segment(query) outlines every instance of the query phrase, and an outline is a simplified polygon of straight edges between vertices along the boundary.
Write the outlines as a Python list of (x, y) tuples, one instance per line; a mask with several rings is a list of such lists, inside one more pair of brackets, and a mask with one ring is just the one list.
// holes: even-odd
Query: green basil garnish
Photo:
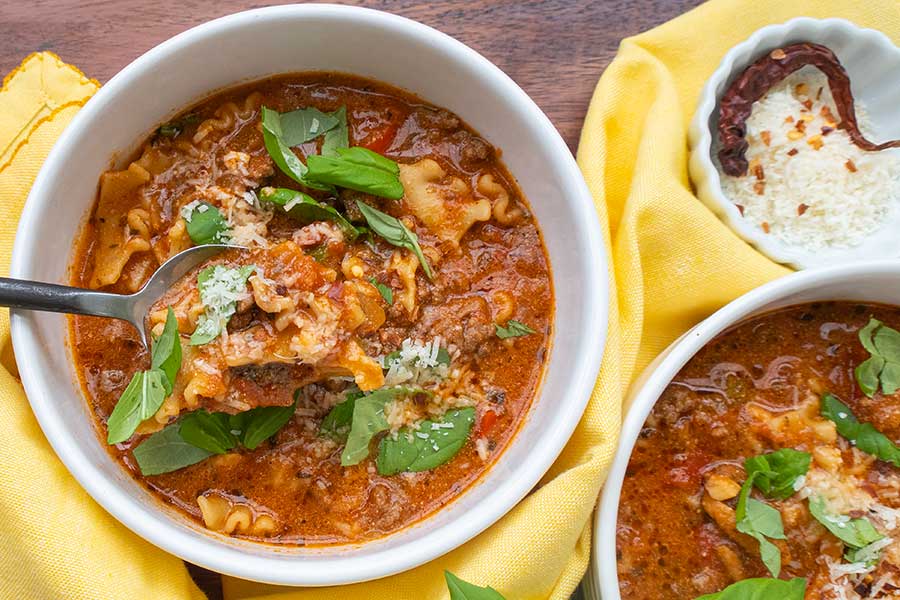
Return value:
[(345, 400), (335, 405), (323, 420), (319, 430), (321, 436), (330, 438), (339, 443), (346, 443), (347, 439), (352, 423), (354, 409), (356, 400), (364, 396), (363, 392), (355, 391), (347, 394)]
[(158, 128), (156, 133), (160, 136), (173, 138), (178, 136), (183, 131), (186, 126), (200, 122), (201, 118), (199, 114), (194, 113), (190, 113), (168, 123), (162, 125)]
[(217, 337), (225, 328), (229, 320), (236, 310), (237, 299), (246, 291), (247, 280), (256, 268), (252, 265), (235, 268), (231, 268), (220, 265), (215, 265), (204, 268), (198, 275), (198, 288), (201, 301), (205, 307), (205, 312), (199, 316), (196, 328), (190, 339), (190, 345), (200, 345), (208, 343)]
[(373, 232), (392, 245), (410, 250), (417, 256), (428, 279), (433, 281), (433, 273), (419, 245), (417, 235), (406, 227), (399, 219), (378, 210), (362, 202), (357, 202), (358, 207)]
[(133, 450), (134, 457), (143, 475), (148, 476), (170, 472), (201, 462), (213, 454), (187, 442), (179, 434), (180, 423), (176, 422), (167, 426), (162, 430), (151, 435)]
[(174, 471), (199, 462), (214, 454), (223, 454), (235, 448), (239, 444), (251, 451), (279, 431), (292, 417), (296, 409), (298, 395), (295, 391), (295, 401), (289, 406), (275, 406), (259, 407), (232, 415), (221, 412), (211, 413), (202, 409), (188, 413), (162, 430), (150, 436), (134, 449), (133, 453), (143, 475), (153, 475)]
[(796, 491), (793, 486), (798, 479), (806, 474), (809, 468), (811, 457), (809, 453), (788, 448), (784, 448), (773, 452), (748, 458), (743, 463), (748, 476), (755, 473), (754, 484), (759, 489), (768, 497), (776, 499), (786, 499)]
[(170, 306), (167, 311), (167, 316), (164, 328), (160, 336), (154, 341), (151, 356), (151, 369), (160, 369), (165, 375), (162, 382), (167, 395), (171, 394), (175, 379), (182, 363), (182, 350), (178, 328), (178, 323), (173, 310)]
[(370, 283), (378, 290), (380, 294), (388, 305), (391, 306), (393, 305), (393, 296), (392, 289), (388, 286), (379, 282), (374, 278), (370, 278)]
[(362, 147), (342, 148), (334, 148), (335, 156), (310, 155), (307, 159), (307, 178), (320, 183), (333, 185), (389, 199), (399, 199), (403, 197), (404, 191), (399, 178), (399, 167), (397, 163), (377, 153)]
[(328, 114), (337, 121), (336, 125), (325, 133), (321, 148), (321, 154), (324, 156), (337, 156), (337, 149), (349, 147), (349, 130), (346, 115), (346, 106), (342, 107)]
[(119, 443), (129, 439), (141, 422), (153, 416), (165, 400), (166, 392), (163, 382), (165, 375), (161, 370), (155, 369), (135, 373), (131, 381), (122, 394), (107, 421), (107, 444), (114, 444)]
[(220, 244), (229, 243), (231, 236), (231, 230), (225, 218), (217, 207), (207, 202), (201, 202), (192, 208), (189, 213), (183, 214), (185, 220), (187, 232), (194, 245)]
[(334, 208), (318, 201), (303, 192), (282, 188), (265, 187), (260, 190), (259, 196), (260, 200), (270, 202), (280, 207), (292, 218), (302, 223), (309, 223), (317, 221), (330, 221), (336, 223), (351, 242), (359, 236), (358, 230)]
[(870, 354), (870, 358), (857, 366), (854, 372), (857, 381), (860, 388), (867, 396), (872, 397), (878, 389), (879, 384), (884, 394), (892, 394), (900, 388), (900, 332), (884, 325), (876, 319), (870, 318), (869, 322), (858, 334), (861, 343)]
[(407, 389), (398, 387), (379, 390), (355, 399), (350, 429), (341, 457), (341, 466), (353, 466), (368, 457), (371, 440), (379, 433), (388, 430), (390, 427), (384, 414), (385, 405), (399, 395), (407, 393)]
[(223, 454), (234, 448), (239, 440), (231, 431), (228, 414), (219, 412), (211, 413), (201, 409), (187, 414), (181, 418), (179, 432), (183, 440), (190, 444), (214, 454)]
[(869, 454), (900, 467), (900, 448), (870, 423), (860, 423), (850, 409), (832, 394), (826, 393), (821, 397), (820, 412), (824, 417), (834, 422), (838, 433), (849, 441), (861, 451)]
[(739, 581), (728, 586), (722, 591), (698, 597), (694, 600), (804, 600), (807, 583), (804, 578), (794, 578), (790, 580), (786, 580), (767, 578), (752, 578)]
[(774, 577), (778, 577), (781, 569), (781, 553), (778, 547), (769, 541), (769, 539), (786, 539), (783, 529), (783, 522), (779, 511), (765, 503), (750, 497), (750, 491), (759, 472), (750, 473), (741, 488), (735, 512), (736, 528), (739, 532), (744, 533), (756, 539), (759, 544), (760, 554), (763, 563)]
[(230, 419), (231, 428), (239, 431), (239, 438), (243, 446), (250, 450), (254, 450), (263, 442), (271, 437), (290, 421), (296, 410), (299, 394), (299, 390), (294, 393), (294, 402), (289, 406), (275, 406), (259, 407), (234, 415)]
[(845, 516), (827, 514), (824, 500), (819, 497), (811, 497), (808, 503), (810, 514), (847, 546), (853, 549), (860, 549), (874, 542), (881, 540), (885, 537), (877, 531), (868, 519), (862, 518), (852, 518)]
[(491, 587), (480, 587), (465, 581), (445, 570), (444, 573), (450, 596), (450, 600), (506, 600), (503, 596)]
[(285, 113), (280, 113), (279, 118), (282, 139), (287, 146), (293, 147), (315, 139), (338, 125), (339, 121), (333, 114), (324, 113), (316, 108), (312, 107), (307, 107)]
[(417, 429), (403, 428), (398, 431), (396, 439), (389, 436), (381, 439), (377, 464), (379, 474), (387, 476), (403, 472), (416, 472), (434, 469), (452, 459), (464, 445), (475, 419), (475, 408), (469, 407), (447, 411), (439, 421), (423, 420)]
[(169, 307), (163, 332), (158, 339), (153, 341), (151, 353), (151, 369), (135, 373), (131, 381), (121, 395), (107, 421), (107, 444), (120, 443), (130, 438), (141, 422), (153, 416), (171, 392), (175, 378), (181, 366), (182, 352), (177, 321), (173, 309)]
[(520, 337), (536, 333), (536, 332), (527, 325), (518, 321), (510, 319), (504, 328), (495, 323), (495, 334), (501, 339)]
[(332, 186), (321, 184), (307, 179), (307, 168), (284, 140), (281, 119), (281, 115), (276, 111), (263, 107), (261, 107), (264, 143), (268, 153), (280, 170), (300, 184), (314, 189), (331, 190)]

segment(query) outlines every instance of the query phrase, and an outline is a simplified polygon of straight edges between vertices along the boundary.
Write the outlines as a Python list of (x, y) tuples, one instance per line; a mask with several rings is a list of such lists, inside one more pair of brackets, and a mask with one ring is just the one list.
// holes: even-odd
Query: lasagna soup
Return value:
[(832, 302), (801, 305), (751, 318), (717, 337), (692, 358), (664, 391), (647, 420), (634, 447), (622, 489), (617, 528), (617, 556), (622, 600), (661, 599), (857, 600), (867, 598), (893, 598), (900, 595), (900, 447), (900, 403), (900, 308)]
[(165, 260), (192, 246), (215, 243), (231, 246), (178, 281), (147, 315), (153, 341), (148, 351), (125, 322), (93, 317), (72, 317), (71, 333), (78, 372), (104, 442), (132, 475), (163, 500), (218, 533), (272, 543), (302, 545), (352, 543), (380, 537), (411, 524), (453, 500), (491, 466), (515, 433), (539, 387), (551, 337), (553, 302), (550, 269), (537, 224), (497, 150), (453, 114), (386, 85), (346, 75), (313, 73), (273, 78), (216, 95), (158, 128), (126, 168), (102, 174), (96, 203), (76, 252), (72, 284), (121, 293), (136, 292)]

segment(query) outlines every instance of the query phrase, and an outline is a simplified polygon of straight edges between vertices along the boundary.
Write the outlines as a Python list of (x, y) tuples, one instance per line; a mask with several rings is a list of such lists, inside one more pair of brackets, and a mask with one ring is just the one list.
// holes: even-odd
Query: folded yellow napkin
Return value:
[[(442, 573), (445, 568), (474, 583), (494, 586), (510, 600), (567, 598), (583, 575), (590, 555), (590, 515), (615, 447), (624, 394), (632, 378), (678, 335), (733, 298), (787, 271), (756, 253), (722, 224), (694, 197), (688, 179), (686, 129), (701, 88), (727, 49), (760, 27), (802, 15), (817, 17), (839, 16), (886, 32), (895, 42), (900, 41), (900, 4), (892, 0), (842, 1), (714, 0), (656, 29), (623, 41), (618, 55), (599, 82), (584, 125), (578, 159), (595, 200), (612, 262), (609, 340), (600, 375), (587, 410), (570, 443), (537, 489), (491, 529), (456, 551), (410, 572), (372, 582), (338, 588), (304, 589), (277, 588), (225, 577), (224, 588), (227, 599), (447, 599)], [(37, 426), (17, 380), (9, 348), (8, 323), (4, 312), (0, 321), (0, 415), (7, 429), (0, 439), (0, 556), (17, 558), (0, 561), (0, 595), (4, 598), (189, 598), (201, 596), (179, 561), (146, 543), (115, 522), (83, 492), (58, 461)], [(6, 81), (0, 96), (0, 269), (7, 270), (16, 221), (29, 186), (52, 142), (98, 85), (48, 53), (31, 55)]]

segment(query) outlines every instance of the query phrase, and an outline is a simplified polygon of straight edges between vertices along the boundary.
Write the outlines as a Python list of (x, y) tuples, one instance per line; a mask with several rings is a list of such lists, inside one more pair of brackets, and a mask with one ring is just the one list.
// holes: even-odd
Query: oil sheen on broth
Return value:
[[(537, 391), (549, 347), (553, 309), (550, 267), (538, 228), (526, 202), (493, 147), (456, 116), (397, 89), (369, 80), (327, 72), (275, 77), (221, 93), (186, 111), (150, 137), (128, 168), (103, 175), (99, 197), (77, 248), (72, 283), (122, 293), (135, 292), (165, 259), (196, 243), (201, 222), (224, 231), (220, 236), (249, 249), (227, 251), (177, 284), (150, 315), (152, 330), (161, 341), (170, 306), (177, 321), (182, 365), (171, 383), (160, 407), (108, 447), (126, 469), (162, 500), (216, 531), (273, 544), (326, 544), (357, 542), (393, 533), (446, 505), (480, 477), (510, 441)], [(150, 382), (151, 359), (127, 324), (106, 318), (71, 318), (74, 360), (101, 437), (107, 438), (107, 421), (133, 379)], [(327, 153), (335, 165), (365, 170), (348, 158), (386, 157), (400, 165), (396, 175), (390, 163), (372, 177), (403, 183), (403, 197), (392, 199), (311, 178), (302, 185), (274, 160), (280, 149), (265, 139), (262, 108), (279, 112), (286, 146), (296, 159)], [(196, 431), (211, 432), (229, 443), (221, 453), (188, 445), (198, 460), (182, 468), (141, 463), (134, 449), (169, 433), (194, 444)], [(260, 407), (292, 407), (283, 424), (250, 450), (248, 414), (261, 418)], [(407, 241), (388, 240), (364, 212), (369, 207), (396, 219), (417, 237), (421, 257)], [(225, 327), (210, 342), (196, 343), (198, 326), (215, 318)], [(290, 200), (277, 204), (274, 190), (287, 190)], [(286, 139), (304, 129), (309, 139)], [(322, 113), (286, 114), (311, 107)], [(461, 430), (466, 435), (444, 448)]]

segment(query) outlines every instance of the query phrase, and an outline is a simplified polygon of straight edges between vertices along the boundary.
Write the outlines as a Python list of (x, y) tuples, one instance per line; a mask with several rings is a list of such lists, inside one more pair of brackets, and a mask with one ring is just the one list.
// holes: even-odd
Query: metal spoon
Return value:
[(108, 317), (124, 320), (132, 324), (137, 330), (146, 349), (150, 349), (147, 316), (151, 307), (181, 278), (201, 263), (226, 249), (242, 249), (238, 246), (222, 245), (203, 245), (193, 247), (176, 254), (160, 266), (141, 289), (134, 294), (126, 295), (102, 292), (60, 285), (0, 277), (0, 305), (12, 308)]

